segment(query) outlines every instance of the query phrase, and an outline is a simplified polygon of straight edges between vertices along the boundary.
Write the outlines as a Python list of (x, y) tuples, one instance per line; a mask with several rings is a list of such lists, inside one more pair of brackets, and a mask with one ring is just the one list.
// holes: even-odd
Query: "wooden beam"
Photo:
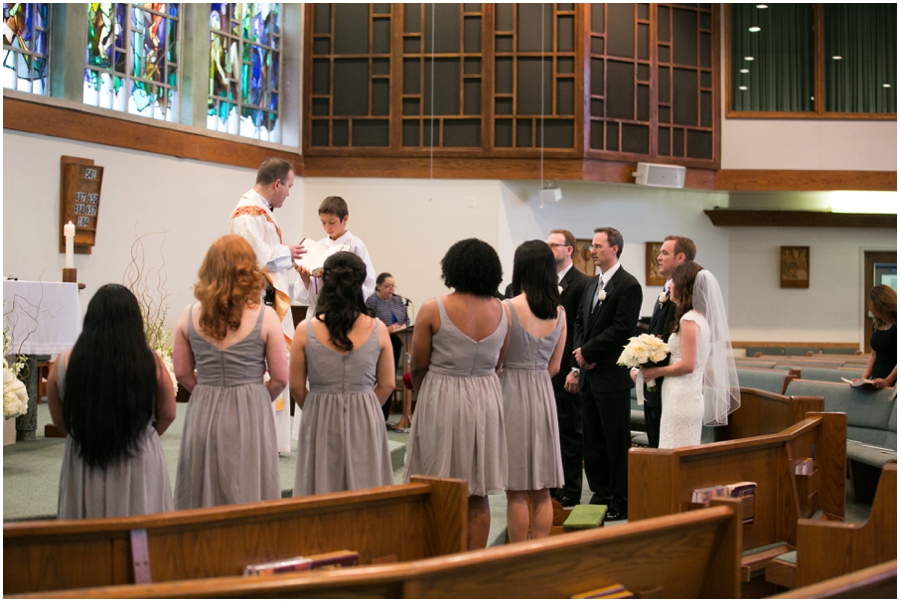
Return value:
[(844, 190), (897, 191), (897, 171), (837, 171), (815, 170), (743, 170), (721, 169), (716, 174), (716, 189), (731, 191), (821, 191)]
[(280, 157), (293, 163), (297, 176), (303, 173), (303, 155), (242, 142), (238, 139), (229, 140), (167, 127), (163, 124), (138, 122), (75, 109), (9, 98), (3, 98), (3, 128), (12, 130), (87, 142), (227, 165), (257, 169), (266, 157)]
[(888, 214), (835, 213), (820, 211), (743, 210), (720, 209), (704, 210), (714, 226), (763, 227), (829, 227), (852, 228), (897, 228), (897, 216)]

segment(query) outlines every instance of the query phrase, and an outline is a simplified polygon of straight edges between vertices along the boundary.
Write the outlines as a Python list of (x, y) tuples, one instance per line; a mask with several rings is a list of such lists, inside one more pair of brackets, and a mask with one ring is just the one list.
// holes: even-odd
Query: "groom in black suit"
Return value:
[(591, 247), (591, 255), (600, 273), (589, 281), (581, 301), (574, 328), (573, 355), (580, 368), (578, 376), (571, 372), (567, 377), (566, 390), (581, 393), (584, 427), (584, 454), (585, 472), (593, 495), (590, 504), (604, 504), (608, 506), (607, 519), (613, 521), (627, 519), (628, 451), (630, 444), (630, 390), (633, 385), (628, 368), (615, 364), (629, 338), (634, 336), (642, 302), (642, 288), (638, 281), (618, 263), (624, 244), (622, 236), (615, 228), (596, 228)]
[[(649, 328), (649, 334), (657, 336), (667, 343), (676, 311), (676, 305), (670, 298), (670, 286), (673, 269), (687, 261), (693, 261), (696, 254), (696, 247), (691, 239), (681, 236), (667, 236), (662, 245), (657, 260), (660, 275), (668, 279), (655, 305)], [(661, 396), (663, 379), (660, 377), (656, 379), (656, 391), (648, 391), (646, 382), (643, 387), (644, 412), (649, 444), (650, 448), (658, 448), (662, 410)], [(638, 369), (631, 369), (632, 380), (636, 379)], [(656, 365), (661, 366), (669, 365), (669, 358)]]
[(554, 255), (557, 270), (561, 301), (566, 314), (567, 337), (565, 343), (559, 372), (551, 379), (556, 403), (564, 481), (564, 487), (553, 490), (553, 497), (564, 507), (573, 506), (580, 503), (582, 491), (583, 435), (581, 402), (579, 396), (565, 390), (565, 381), (572, 368), (577, 366), (572, 354), (574, 325), (582, 296), (589, 277), (574, 267), (572, 260), (576, 242), (573, 234), (566, 229), (555, 229), (548, 236), (547, 243)]

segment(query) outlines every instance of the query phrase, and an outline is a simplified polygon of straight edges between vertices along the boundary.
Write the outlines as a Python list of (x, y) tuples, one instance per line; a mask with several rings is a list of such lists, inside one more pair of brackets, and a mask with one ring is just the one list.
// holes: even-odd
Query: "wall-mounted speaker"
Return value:
[(642, 163), (637, 163), (637, 171), (632, 172), (636, 184), (663, 187), (683, 188), (686, 170), (684, 166), (676, 166), (660, 164)]
[(540, 198), (542, 203), (560, 202), (562, 196), (561, 193), (561, 188), (545, 188), (540, 191)]

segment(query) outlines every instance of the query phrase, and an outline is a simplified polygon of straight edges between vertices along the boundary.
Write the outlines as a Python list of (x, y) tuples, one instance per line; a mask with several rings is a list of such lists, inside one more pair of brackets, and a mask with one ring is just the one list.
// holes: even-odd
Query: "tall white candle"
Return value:
[(70, 220), (64, 227), (65, 245), (65, 251), (66, 255), (65, 268), (74, 268), (74, 246), (75, 226)]

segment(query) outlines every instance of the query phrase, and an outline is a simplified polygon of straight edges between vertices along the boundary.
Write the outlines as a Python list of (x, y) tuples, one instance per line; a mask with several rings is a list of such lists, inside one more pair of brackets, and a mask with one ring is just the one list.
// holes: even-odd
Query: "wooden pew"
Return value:
[[(124, 518), (17, 523), (4, 525), (3, 586), (4, 595), (134, 583), (141, 573), (132, 567), (132, 557), (140, 561), (140, 530), (144, 530), (152, 582), (241, 575), (244, 565), (340, 550), (358, 551), (361, 565), (389, 557), (402, 562), (465, 551), (467, 535), (467, 485), (463, 480), (417, 477), (409, 484), (255, 503)], [(133, 552), (132, 535), (139, 537)]]
[(824, 408), (824, 398), (820, 396), (786, 396), (755, 389), (740, 387), (741, 406), (729, 416), (728, 425), (715, 428), (715, 441), (725, 441), (770, 434), (776, 434), (803, 420), (808, 412), (822, 412)]
[(801, 588), (791, 590), (771, 597), (777, 599), (897, 599), (897, 561), (893, 560)]
[[(810, 517), (819, 510), (835, 520), (843, 519), (845, 509), (846, 417), (843, 413), (808, 413), (806, 419), (778, 433), (677, 449), (630, 448), (629, 453), (629, 521), (687, 511), (695, 507), (691, 502), (692, 490), (744, 481), (757, 482), (754, 499), (754, 520), (743, 527), (744, 551), (779, 544), (771, 549), (745, 558), (742, 576), (746, 581), (774, 557), (797, 546), (797, 519)], [(809, 477), (794, 475), (794, 465), (809, 456), (814, 445), (817, 473)]]
[(230, 597), (352, 598), (365, 597), (439, 598), (565, 598), (616, 584), (641, 597), (701, 598), (734, 598), (740, 596), (741, 507), (733, 500), (721, 500), (708, 509), (605, 528), (579, 532), (425, 560), (321, 572), (241, 578), (229, 577), (126, 587), (122, 586), (53, 592), (58, 597), (139, 597), (143, 598)]
[(805, 586), (897, 558), (897, 463), (890, 463), (883, 467), (881, 477), (868, 519), (861, 524), (810, 520), (800, 520), (798, 525), (797, 544), (796, 587)]

